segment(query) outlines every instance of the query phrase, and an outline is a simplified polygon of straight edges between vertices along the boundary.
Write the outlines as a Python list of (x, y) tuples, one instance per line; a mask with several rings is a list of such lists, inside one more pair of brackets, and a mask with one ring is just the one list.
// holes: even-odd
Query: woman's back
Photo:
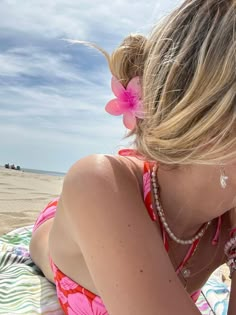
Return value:
[[(79, 244), (75, 242), (69, 219), (68, 214), (64, 208), (62, 198), (58, 201), (56, 214), (54, 220), (48, 220), (35, 231), (33, 239), (31, 242), (42, 248), (35, 248), (31, 255), (37, 263), (43, 272), (51, 282), (55, 282), (53, 278), (53, 274), (48, 257), (50, 255), (55, 265), (73, 280), (81, 284), (81, 286), (86, 288), (99, 296), (99, 294), (88, 270)], [(137, 194), (142, 194), (142, 180), (143, 162), (131, 157), (127, 158), (118, 156), (114, 156), (109, 158), (111, 158), (118, 161), (121, 166), (122, 163), (123, 172), (129, 172), (133, 176), (133, 180), (140, 184), (137, 187)], [(46, 252), (46, 256), (41, 254)], [(40, 256), (36, 254), (40, 252)], [(95, 233), (92, 230), (91, 233)], [(44, 242), (38, 240), (44, 240)], [(48, 249), (45, 251), (45, 247)]]
[[(92, 278), (85, 260), (83, 251), (78, 240), (78, 235), (75, 227), (71, 225), (71, 220), (76, 214), (69, 213), (63, 204), (63, 194), (57, 206), (56, 216), (54, 221), (48, 221), (38, 229), (38, 235), (44, 235), (46, 245), (48, 236), (50, 231), (50, 240), (46, 251), (46, 255), (42, 255), (40, 267), (49, 280), (53, 281), (53, 274), (50, 267), (48, 256), (50, 255), (54, 263), (63, 273), (86, 289), (99, 296), (101, 295)], [(108, 156), (100, 157), (102, 167), (109, 168), (112, 164), (112, 173), (104, 169), (103, 174), (107, 180), (113, 182), (116, 186), (117, 195), (123, 190), (126, 190), (127, 202), (132, 204), (126, 217), (124, 212), (122, 220), (125, 226), (129, 225), (132, 230), (132, 221), (129, 214), (140, 207), (142, 202), (142, 231), (135, 231), (139, 234), (146, 230), (146, 236), (151, 247), (155, 248), (156, 254), (163, 249), (163, 244), (160, 245), (162, 248), (158, 248), (158, 244), (154, 244), (158, 232), (159, 237), (161, 238), (160, 227), (157, 221), (152, 221), (144, 204), (143, 199), (143, 166), (144, 162), (134, 158), (116, 157)], [(188, 267), (191, 269), (191, 275), (188, 280), (186, 290), (191, 294), (202, 286), (213, 270), (224, 262), (223, 247), (227, 238), (227, 232), (229, 227), (228, 216), (224, 215), (219, 239), (217, 244), (213, 247), (212, 242), (217, 228), (218, 218), (215, 219), (204, 236), (198, 249), (191, 260)], [(170, 244), (171, 250), (168, 254), (174, 270), (178, 265), (183, 259), (186, 254), (187, 248), (172, 242)], [(80, 179), (77, 174), (81, 172), (78, 168), (83, 167), (79, 161), (70, 172), (70, 180)], [(142, 239), (135, 238), (136, 248), (140, 251), (144, 251)], [(96, 223), (92, 231), (86, 231), (86, 238), (91, 234), (96, 235)], [(106, 264), (106, 269), (112, 271), (114, 266), (109, 260)], [(126, 185), (120, 185), (118, 176), (126, 178)], [(186, 286), (186, 280), (180, 274), (179, 278), (183, 285)], [(90, 157), (84, 162), (88, 169), (92, 167), (89, 161)], [(108, 211), (105, 217), (103, 216), (104, 225), (106, 225), (106, 218), (110, 217)], [(86, 208), (82, 209), (78, 209), (78, 213), (86, 211)], [(112, 223), (115, 229), (116, 222), (114, 220)], [(46, 250), (42, 248), (39, 252), (43, 253)], [(93, 181), (92, 175), (88, 180)], [(98, 212), (101, 207), (97, 204)], [(125, 232), (121, 230), (120, 233), (124, 234)], [(79, 221), (80, 218), (79, 214), (77, 220)], [(97, 164), (99, 159), (97, 156)], [(113, 206), (111, 203), (111, 211)], [(84, 183), (85, 188), (87, 183)], [(142, 287), (142, 282), (139, 286)]]

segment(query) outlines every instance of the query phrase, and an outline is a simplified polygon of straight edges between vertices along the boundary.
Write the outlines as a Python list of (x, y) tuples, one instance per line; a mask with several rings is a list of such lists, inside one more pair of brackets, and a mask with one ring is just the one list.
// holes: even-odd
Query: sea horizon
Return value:
[(21, 168), (21, 172), (22, 171), (29, 173), (43, 174), (47, 175), (56, 176), (64, 176), (67, 174), (64, 172), (51, 171), (45, 170), (30, 169), (26, 168)]
[[(28, 173), (32, 173), (45, 175), (58, 176), (65, 176), (66, 174), (66, 172), (53, 171), (45, 170), (33, 169), (21, 167), (21, 169), (19, 170), (14, 170), (13, 168), (13, 171), (22, 171)], [(1, 169), (2, 168), (9, 169), (4, 166), (5, 165), (0, 165)]]

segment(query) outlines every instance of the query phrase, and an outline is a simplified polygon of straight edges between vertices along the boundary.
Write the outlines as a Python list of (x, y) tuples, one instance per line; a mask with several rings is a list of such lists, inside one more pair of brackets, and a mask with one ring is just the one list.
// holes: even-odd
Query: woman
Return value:
[(123, 115), (124, 123), (134, 137), (135, 150), (121, 150), (118, 155), (91, 155), (76, 162), (66, 175), (60, 198), (51, 202), (42, 212), (35, 225), (30, 246), (32, 259), (51, 282), (55, 283), (60, 304), (66, 314), (161, 315), (173, 314), (190, 315), (201, 314), (194, 303), (199, 295), (199, 291), (212, 272), (224, 262), (228, 262), (232, 279), (231, 295), (228, 314), (236, 314), (236, 272), (236, 241), (234, 237), (236, 224), (235, 214), (236, 198), (236, 139), (235, 135), (236, 117), (235, 113), (236, 97), (236, 49), (235, 32), (236, 2), (232, 0), (187, 0), (154, 28), (148, 39), (138, 35), (128, 36), (110, 58), (105, 52), (112, 74), (112, 88), (116, 98), (107, 104), (106, 109), (112, 115)]

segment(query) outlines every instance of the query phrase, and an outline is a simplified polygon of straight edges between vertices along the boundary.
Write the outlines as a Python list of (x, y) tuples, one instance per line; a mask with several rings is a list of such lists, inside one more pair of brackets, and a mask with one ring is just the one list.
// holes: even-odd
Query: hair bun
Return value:
[(143, 72), (145, 57), (145, 47), (147, 40), (143, 35), (137, 34), (131, 34), (123, 40), (123, 41), (120, 45), (112, 54), (109, 62), (111, 73), (126, 87), (128, 83), (133, 77), (138, 76), (142, 76)]

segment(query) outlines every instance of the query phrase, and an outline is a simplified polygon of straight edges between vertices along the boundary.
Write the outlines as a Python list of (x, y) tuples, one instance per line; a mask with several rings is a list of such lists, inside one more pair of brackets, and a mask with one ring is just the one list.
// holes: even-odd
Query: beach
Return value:
[(0, 225), (0, 235), (1, 235), (19, 227), (35, 224), (34, 223), (40, 211), (54, 198), (61, 194), (63, 180), (63, 176), (52, 176), (44, 174), (28, 173), (26, 172), (7, 169), (0, 167), (0, 218), (1, 216)]
[[(0, 225), (0, 235), (1, 235), (17, 228), (34, 224), (35, 221), (40, 211), (54, 198), (60, 195), (63, 182), (63, 176), (53, 176), (44, 174), (28, 173), (20, 171), (6, 169), (0, 166), (0, 218), (1, 216)], [(228, 267), (224, 264), (221, 269), (223, 276), (223, 280), (230, 284)]]

